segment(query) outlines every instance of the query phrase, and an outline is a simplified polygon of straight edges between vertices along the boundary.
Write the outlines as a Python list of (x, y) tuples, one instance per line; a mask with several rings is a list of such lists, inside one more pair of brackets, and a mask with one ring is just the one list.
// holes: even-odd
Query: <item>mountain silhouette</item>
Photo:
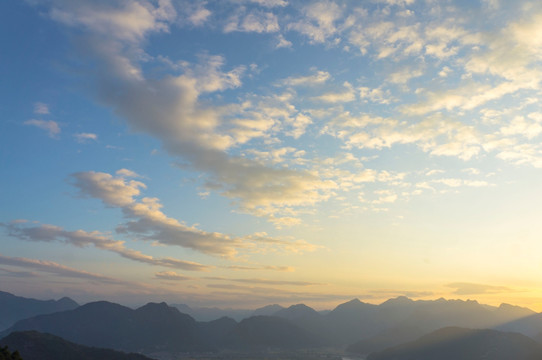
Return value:
[(14, 332), (0, 340), (2, 346), (7, 346), (11, 349), (17, 349), (24, 360), (102, 360), (106, 359), (111, 360), (149, 360), (151, 359), (139, 354), (129, 354), (112, 350), (85, 346), (76, 344), (50, 334), (41, 333), (34, 331), (26, 331), (24, 332)]
[(454, 327), (446, 327), (433, 332), (422, 337), (417, 340), (400, 345), (369, 355), (368, 360), (477, 360), (489, 359), (494, 360), (542, 360), (542, 345), (523, 334), (502, 332), (494, 330), (477, 330)]
[(20, 320), (42, 314), (47, 314), (61, 311), (74, 309), (79, 306), (75, 301), (67, 297), (64, 297), (58, 300), (39, 300), (17, 296), (7, 292), (0, 291), (0, 331), (8, 328), (16, 322)]
[(273, 316), (254, 316), (240, 322), (228, 337), (228, 347), (235, 349), (241, 349), (253, 351), (272, 348), (291, 349), (297, 349), (317, 347), (321, 344), (321, 340), (300, 327), (296, 326), (284, 319)]

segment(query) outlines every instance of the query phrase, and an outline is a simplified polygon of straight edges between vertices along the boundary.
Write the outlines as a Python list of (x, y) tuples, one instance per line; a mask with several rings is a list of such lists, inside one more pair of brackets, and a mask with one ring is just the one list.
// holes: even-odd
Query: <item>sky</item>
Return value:
[(235, 0), (195, 1), (173, 0), (8, 0), (0, 2), (0, 167), (0, 289), (24, 296), (46, 299), (69, 296), (82, 303), (103, 299), (133, 306), (151, 301), (251, 309), (276, 302), (286, 306), (302, 302), (320, 310), (354, 298), (373, 303), (404, 295), (414, 299), (473, 299), (489, 304), (511, 303), (542, 311), (542, 111), (542, 3), (538, 1), (367, 0), (361, 1)]

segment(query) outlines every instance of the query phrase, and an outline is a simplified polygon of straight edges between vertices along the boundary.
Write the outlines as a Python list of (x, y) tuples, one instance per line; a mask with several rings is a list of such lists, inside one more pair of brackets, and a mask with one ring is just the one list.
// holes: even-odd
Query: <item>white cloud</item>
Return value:
[(61, 130), (57, 122), (50, 120), (48, 121), (44, 120), (40, 120), (32, 119), (24, 122), (25, 126), (26, 125), (34, 126), (47, 131), (50, 138), (57, 138), (61, 131)]
[(355, 91), (352, 85), (348, 82), (344, 82), (343, 86), (345, 90), (341, 92), (330, 92), (314, 97), (314, 100), (329, 103), (336, 103), (351, 102), (356, 100)]
[(89, 140), (96, 141), (97, 141), (98, 137), (96, 134), (92, 133), (78, 133), (74, 134), (74, 136), (79, 143), (85, 143), (89, 141)]
[(123, 168), (123, 169), (118, 170), (117, 169), (116, 174), (122, 177), (133, 177), (131, 178), (141, 177), (140, 175), (133, 171), (128, 169)]
[(253, 11), (244, 15), (235, 15), (230, 18), (224, 29), (226, 33), (234, 31), (264, 33), (272, 33), (280, 30), (277, 17), (271, 12)]
[(330, 37), (337, 33), (337, 29), (335, 23), (342, 15), (342, 9), (336, 3), (328, 1), (317, 1), (303, 8), (304, 19), (289, 24), (287, 29), (297, 31), (310, 38), (311, 42), (318, 43), (323, 43)]
[(34, 113), (37, 114), (43, 115), (48, 114), (50, 113), (48, 105), (44, 103), (40, 102), (36, 102), (34, 105)]
[(70, 26), (84, 27), (90, 32), (124, 41), (135, 42), (139, 41), (149, 32), (168, 30), (168, 24), (176, 18), (176, 11), (169, 0), (160, 0), (157, 7), (145, 0), (115, 3), (100, 1), (80, 1), (76, 2), (66, 1), (56, 1), (53, 6), (50, 15), (53, 19)]
[(328, 72), (319, 70), (314, 70), (314, 74), (312, 75), (293, 77), (289, 77), (281, 81), (281, 83), (287, 86), (315, 86), (313, 85), (323, 84), (329, 80), (331, 76)]
[(291, 48), (293, 44), (292, 43), (292, 42), (284, 38), (285, 37), (281, 34), (279, 34), (277, 39), (278, 39), (276, 46), (277, 50), (279, 48)]

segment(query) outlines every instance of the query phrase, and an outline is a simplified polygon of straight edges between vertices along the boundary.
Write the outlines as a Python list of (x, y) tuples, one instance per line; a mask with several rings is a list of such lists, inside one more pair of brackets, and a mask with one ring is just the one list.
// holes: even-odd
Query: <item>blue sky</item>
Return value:
[(83, 302), (102, 298), (133, 305), (151, 300), (240, 307), (303, 302), (322, 308), (355, 297), (374, 303), (402, 294), (417, 298), (473, 298), (489, 303), (511, 302), (541, 310), (542, 247), (540, 222), (542, 109), (539, 102), (542, 77), (542, 8), (537, 1), (443, 1), (417, 0), (327, 1), (245, 0), (211, 1), (7, 1), (0, 3), (2, 151), (0, 269), (3, 290), (40, 298), (69, 295)]

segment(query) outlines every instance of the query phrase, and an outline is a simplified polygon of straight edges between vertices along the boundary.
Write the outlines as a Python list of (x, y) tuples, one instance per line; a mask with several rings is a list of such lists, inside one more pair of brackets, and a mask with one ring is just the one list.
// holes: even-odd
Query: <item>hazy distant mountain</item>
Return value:
[(17, 349), (24, 360), (127, 360), (152, 360), (140, 354), (128, 354), (112, 350), (99, 348), (89, 347), (73, 343), (53, 335), (41, 333), (34, 331), (28, 331), (26, 332), (15, 332), (0, 340), (0, 345), (4, 346), (6, 345), (11, 349)]
[(21, 297), (5, 292), (0, 291), (0, 331), (6, 329), (18, 321), (30, 317), (42, 314), (47, 314), (61, 311), (74, 309), (79, 306), (75, 301), (67, 297), (64, 297), (58, 300), (39, 300)]
[(250, 350), (259, 350), (272, 348), (289, 349), (297, 349), (319, 347), (322, 341), (312, 334), (301, 328), (292, 324), (286, 320), (275, 316), (255, 316), (244, 320), (239, 323), (228, 337), (228, 347), (235, 349)]
[(448, 327), (436, 331), (422, 337), (418, 340), (393, 347), (369, 356), (368, 360), (471, 360), (542, 360), (542, 345), (522, 334), (501, 332), (494, 330), (476, 330), (453, 327)]
[(267, 316), (272, 315), (281, 310), (285, 308), (284, 307), (280, 305), (276, 304), (271, 304), (273, 305), (268, 305), (257, 309), (252, 312), (251, 316), (258, 316), (262, 315)]
[(222, 349), (228, 346), (228, 341), (227, 336), (232, 333), (238, 324), (234, 319), (227, 317), (222, 317), (222, 318), (208, 322), (202, 322), (198, 324), (200, 331), (200, 335), (205, 338), (205, 343), (208, 344), (208, 348), (213, 351)]
[(470, 328), (493, 328), (498, 330), (519, 332), (528, 336), (533, 336), (542, 331), (542, 315), (536, 313), (529, 309), (505, 304), (498, 307), (482, 305), (475, 301), (449, 300), (441, 299), (430, 301), (413, 301), (403, 296), (395, 299), (391, 299), (377, 306), (378, 310), (373, 315), (371, 321), (376, 324), (376, 328), (381, 328), (379, 332), (370, 336), (360, 336), (358, 341), (352, 344), (348, 349), (353, 352), (364, 354), (374, 351), (378, 351), (405, 342), (443, 327), (452, 326)]
[(377, 318), (378, 306), (362, 302), (356, 298), (350, 301), (339, 305), (325, 316), (326, 338), (334, 344), (339, 345), (347, 345), (364, 338), (372, 336), (382, 330), (382, 324), (379, 323)]
[(303, 304), (296, 304), (298, 305), (293, 305), (287, 308), (284, 308), (274, 313), (273, 316), (284, 318), (289, 320), (293, 320), (303, 318), (319, 317), (321, 316), (318, 312), (311, 308)]
[(210, 321), (218, 319), (224, 317), (228, 317), (238, 321), (253, 315), (253, 310), (245, 309), (235, 309), (212, 307), (192, 307), (185, 304), (173, 304), (169, 305), (176, 308), (183, 313), (187, 314), (191, 316), (198, 321)]

